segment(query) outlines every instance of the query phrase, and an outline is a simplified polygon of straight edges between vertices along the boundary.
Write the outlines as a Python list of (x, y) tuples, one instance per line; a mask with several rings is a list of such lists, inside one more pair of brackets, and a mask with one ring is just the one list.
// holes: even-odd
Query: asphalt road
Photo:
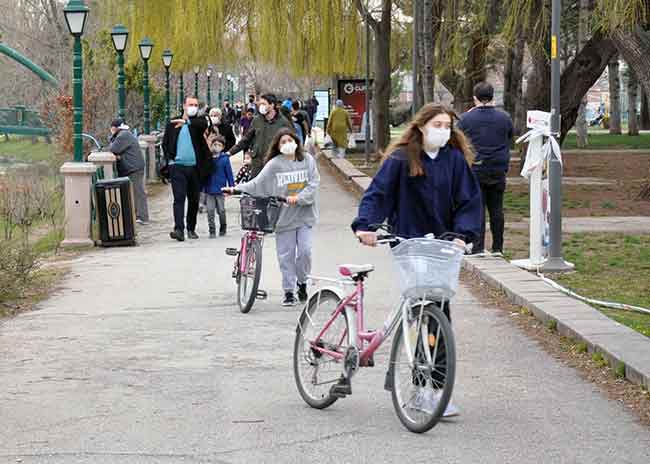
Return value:
[[(555, 360), (515, 327), (504, 313), (483, 305), (463, 289), (452, 307), (459, 366), (454, 398), (462, 413), (458, 418), (441, 424), (425, 435), (410, 434), (398, 421), (383, 383), (389, 345), (385, 345), (376, 357), (376, 368), (363, 370), (354, 380), (354, 394), (324, 411), (309, 409), (297, 394), (292, 371), (292, 348), (299, 309), (280, 307), (280, 280), (272, 238), (265, 243), (262, 287), (270, 292), (270, 300), (257, 303), (250, 314), (240, 314), (235, 303), (235, 287), (230, 275), (233, 260), (222, 252), (226, 246), (238, 246), (238, 203), (228, 200), (230, 227), (228, 237), (208, 241), (205, 215), (200, 217), (200, 240), (178, 244), (167, 237), (172, 218), (169, 198), (165, 195), (151, 202), (154, 222), (142, 231), (140, 247), (97, 249), (78, 258), (61, 288), (35, 311), (0, 323), (0, 463), (295, 463), (406, 462), (475, 463), (647, 463), (650, 459), (650, 432), (620, 405), (609, 400), (574, 371)], [(378, 327), (397, 298), (388, 249), (363, 249), (348, 232), (356, 201), (323, 172), (320, 225), (316, 229), (314, 273), (334, 276), (337, 262), (375, 263), (377, 269), (368, 280), (367, 309), (370, 327)]]

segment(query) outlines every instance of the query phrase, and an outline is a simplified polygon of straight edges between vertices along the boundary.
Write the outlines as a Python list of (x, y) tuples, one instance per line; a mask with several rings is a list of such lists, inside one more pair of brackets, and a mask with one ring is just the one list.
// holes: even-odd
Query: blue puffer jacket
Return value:
[(226, 154), (222, 153), (217, 157), (212, 159), (214, 171), (206, 183), (203, 189), (204, 192), (210, 194), (222, 194), (221, 189), (224, 187), (235, 186), (233, 173), (229, 157)]

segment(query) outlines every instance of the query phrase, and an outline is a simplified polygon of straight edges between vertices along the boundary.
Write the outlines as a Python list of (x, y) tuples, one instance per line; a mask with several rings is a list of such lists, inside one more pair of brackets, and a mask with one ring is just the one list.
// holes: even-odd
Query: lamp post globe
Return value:
[(154, 44), (149, 38), (145, 37), (140, 41), (139, 45), (140, 54), (143, 61), (143, 83), (144, 105), (144, 133), (149, 135), (150, 129), (149, 88), (149, 81), (148, 60), (150, 59)]
[(166, 122), (170, 120), (170, 104), (171, 106), (170, 97), (170, 69), (173, 59), (173, 53), (168, 49), (164, 49), (162, 56), (162, 61), (165, 68), (165, 88), (166, 92), (165, 97), (165, 120)]
[(82, 141), (83, 123), (83, 81), (82, 52), (81, 35), (83, 34), (89, 9), (83, 0), (70, 0), (64, 8), (64, 15), (69, 32), (74, 36), (73, 59), (73, 133), (74, 161), (83, 162), (83, 145)]
[(116, 24), (111, 31), (111, 36), (114, 47), (117, 53), (118, 75), (118, 114), (120, 118), (125, 118), (126, 93), (125, 89), (124, 56), (124, 52), (126, 48), (129, 34), (127, 28), (121, 24)]

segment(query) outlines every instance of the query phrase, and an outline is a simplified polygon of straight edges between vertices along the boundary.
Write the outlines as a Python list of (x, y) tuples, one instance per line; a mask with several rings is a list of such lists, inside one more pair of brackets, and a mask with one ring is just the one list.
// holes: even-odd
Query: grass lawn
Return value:
[(33, 144), (31, 137), (10, 136), (10, 141), (5, 141), (3, 137), (0, 140), (0, 159), (13, 159), (22, 162), (31, 162), (48, 161), (54, 158), (57, 149), (56, 145), (43, 142), (41, 137), (37, 143)]
[[(568, 236), (563, 247), (565, 258), (576, 265), (576, 272), (554, 276), (554, 280), (583, 296), (609, 301), (630, 304), (650, 309), (650, 235), (629, 235), (606, 233), (575, 233)], [(650, 337), (650, 315), (627, 311), (598, 308), (609, 317)]]
[[(588, 139), (588, 149), (598, 150), (609, 149), (650, 149), (650, 133), (644, 133), (638, 136), (629, 136), (625, 134), (621, 135), (612, 135), (605, 132), (589, 134)], [(564, 141), (562, 149), (576, 149), (576, 137), (575, 133), (569, 133)]]

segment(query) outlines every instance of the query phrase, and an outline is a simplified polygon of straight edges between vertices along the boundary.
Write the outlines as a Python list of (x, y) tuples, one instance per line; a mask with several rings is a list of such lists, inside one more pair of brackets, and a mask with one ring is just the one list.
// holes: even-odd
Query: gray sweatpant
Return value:
[(149, 218), (147, 199), (144, 187), (144, 170), (139, 170), (128, 175), (133, 187), (135, 209), (136, 211), (136, 218), (143, 221), (148, 222)]
[(220, 233), (226, 233), (226, 221), (225, 200), (224, 195), (205, 194), (206, 202), (208, 222), (210, 233), (216, 233), (215, 214), (215, 209), (219, 217), (220, 225)]
[(297, 283), (301, 284), (306, 283), (308, 274), (311, 272), (312, 256), (311, 252), (312, 246), (312, 227), (307, 226), (303, 226), (299, 228), (282, 232), (276, 232), (276, 246), (279, 265), (282, 275), (282, 284), (285, 292), (294, 292)]

